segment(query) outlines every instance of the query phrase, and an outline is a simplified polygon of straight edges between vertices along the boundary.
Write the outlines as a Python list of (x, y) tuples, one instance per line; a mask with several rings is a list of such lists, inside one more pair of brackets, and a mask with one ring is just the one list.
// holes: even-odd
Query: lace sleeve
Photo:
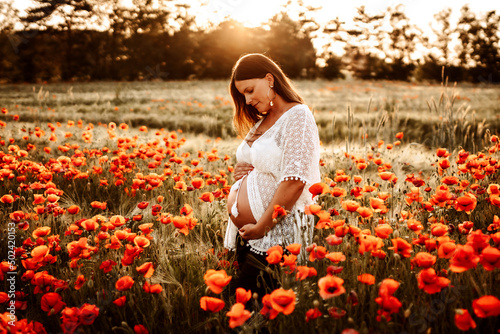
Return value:
[(282, 146), (281, 175), (280, 182), (287, 180), (300, 180), (305, 183), (310, 184), (319, 165), (319, 154), (320, 156), (318, 129), (311, 111), (305, 106), (293, 111), (289, 118), (284, 126), (284, 130), (282, 133)]

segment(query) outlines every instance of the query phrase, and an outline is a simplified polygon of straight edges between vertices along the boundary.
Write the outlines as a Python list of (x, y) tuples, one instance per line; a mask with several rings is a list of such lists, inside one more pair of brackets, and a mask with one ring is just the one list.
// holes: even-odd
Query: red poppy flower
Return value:
[(301, 245), (302, 244), (295, 243), (287, 246), (286, 248), (290, 253), (294, 255), (298, 255), (300, 253)]
[(86, 281), (87, 281), (84, 276), (85, 275), (78, 275), (78, 276), (74, 284), (75, 289), (77, 290), (81, 289), (81, 288)]
[(149, 204), (149, 202), (148, 202), (143, 201), (139, 203), (138, 202), (137, 207), (142, 210), (147, 208)]
[(268, 257), (267, 255), (266, 259), (269, 264), (276, 264), (280, 262), (282, 258), (283, 254), (283, 250), (281, 246), (277, 245), (270, 248), (267, 251)]
[(75, 214), (79, 213), (80, 209), (80, 207), (76, 205), (72, 205), (66, 210), (71, 214)]
[(345, 288), (343, 287), (344, 279), (331, 275), (326, 275), (328, 276), (323, 277), (318, 280), (319, 294), (324, 299), (328, 299), (345, 293)]
[(85, 303), (80, 307), (79, 312), (79, 318), (81, 323), (85, 325), (91, 325), (97, 317), (99, 313), (99, 308), (94, 305), (89, 304)]
[(123, 307), (125, 305), (126, 301), (126, 296), (123, 296), (118, 298), (113, 301), (114, 304), (119, 307)]
[(200, 306), (203, 310), (211, 312), (218, 312), (224, 308), (225, 304), (226, 303), (222, 300), (217, 298), (205, 296), (200, 298)]
[(312, 267), (302, 266), (297, 266), (296, 280), (303, 280), (309, 277), (315, 276), (318, 274), (317, 273), (316, 269)]
[(252, 296), (252, 292), (249, 290), (248, 291), (242, 288), (237, 288), (236, 291), (236, 302), (239, 303), (245, 304), (249, 301)]
[(212, 192), (206, 192), (202, 194), (200, 194), (202, 195), (198, 198), (204, 202), (207, 202), (212, 203), (214, 201), (215, 197)]
[(346, 259), (345, 255), (341, 252), (330, 252), (332, 253), (328, 253), (325, 257), (327, 258), (334, 263), (338, 263), (346, 260)]
[(272, 216), (272, 219), (275, 219), (279, 217), (285, 216), (287, 215), (287, 211), (282, 207), (280, 205), (276, 205), (275, 204), (274, 209)]
[(0, 199), (0, 202), (6, 204), (12, 204), (14, 201), (14, 197), (10, 195), (6, 194), (7, 195), (3, 195)]
[(436, 260), (436, 256), (426, 252), (418, 252), (412, 260), (412, 263), (415, 263), (418, 267), (427, 268), (428, 268), (435, 264)]
[(159, 284), (155, 284), (151, 285), (146, 280), (143, 285), (143, 291), (147, 293), (154, 294), (158, 294), (162, 292), (163, 291), (163, 287)]
[(380, 224), (376, 226), (374, 230), (377, 237), (384, 239), (388, 238), (389, 236), (393, 231), (392, 227), (388, 224)]
[(44, 294), (41, 299), (41, 309), (46, 312), (49, 316), (54, 314), (59, 313), (66, 304), (62, 301), (62, 298), (58, 293), (54, 292), (50, 292), (45, 294)]
[(317, 307), (313, 309), (309, 309), (306, 313), (306, 323), (317, 318), (321, 316), (322, 314)]
[(232, 277), (233, 276), (227, 276), (227, 274), (225, 270), (219, 270), (217, 271), (213, 269), (210, 269), (205, 273), (204, 278), (205, 282), (212, 292), (217, 294), (221, 293), (223, 289), (230, 281)]
[(362, 274), (357, 276), (357, 280), (362, 283), (369, 285), (371, 285), (375, 284), (375, 278), (373, 275), (366, 273)]
[(472, 329), (476, 328), (476, 323), (475, 323), (467, 309), (456, 309), (454, 318), (456, 327), (463, 331), (467, 331), (472, 328)]
[(136, 268), (137, 272), (142, 275), (143, 275), (144, 278), (148, 278), (152, 276), (154, 272), (154, 267), (152, 262), (147, 262), (142, 265), (137, 267)]
[(205, 183), (203, 179), (201, 178), (193, 178), (191, 181), (193, 188), (197, 189), (201, 189), (204, 185)]
[(495, 269), (496, 268), (500, 268), (500, 251), (496, 248), (489, 246), (488, 246), (482, 250), (480, 257), (480, 262), (485, 269), (489, 271), (491, 271)]
[(357, 201), (351, 200), (345, 200), (347, 201), (342, 201), (342, 208), (347, 211), (351, 212), (355, 212), (360, 206), (360, 205)]
[(480, 259), (475, 253), (473, 247), (467, 244), (465, 245), (457, 245), (456, 249), (450, 261), (449, 269), (455, 272), (459, 273), (476, 267)]
[(477, 202), (476, 198), (473, 194), (469, 193), (465, 193), (464, 196), (457, 198), (455, 205), (455, 209), (458, 211), (464, 211), (469, 214), (473, 210), (474, 210), (477, 204)]
[(229, 317), (229, 324), (230, 328), (234, 328), (243, 325), (251, 316), (251, 312), (247, 310), (246, 310), (244, 305), (240, 303), (236, 303), (231, 307), (230, 311), (226, 313), (226, 316)]
[(427, 268), (422, 270), (421, 270), (417, 276), (418, 284), (419, 288), (424, 290), (427, 294), (433, 294), (439, 292), (450, 284), (450, 280), (444, 277), (437, 276), (435, 270), (432, 268)]
[(134, 281), (131, 277), (127, 275), (118, 279), (115, 285), (116, 289), (120, 291), (124, 291), (128, 290), (133, 286), (134, 282)]
[(317, 195), (321, 195), (329, 192), (329, 187), (327, 184), (323, 183), (315, 183), (309, 188), (309, 192), (311, 193), (313, 198), (317, 196)]
[(270, 301), (273, 309), (277, 311), (286, 315), (290, 314), (294, 311), (295, 307), (296, 296), (293, 290), (284, 290), (282, 287), (273, 291), (270, 295)]
[(401, 238), (396, 238), (391, 240), (393, 244), (393, 247), (388, 247), (388, 249), (393, 249), (396, 254), (399, 254), (404, 257), (409, 257), (411, 256), (412, 246), (405, 240)]
[(473, 299), (472, 305), (475, 313), (478, 317), (482, 318), (491, 317), (489, 316), (495, 317), (500, 315), (500, 300), (496, 297), (491, 295), (487, 295), (474, 300)]

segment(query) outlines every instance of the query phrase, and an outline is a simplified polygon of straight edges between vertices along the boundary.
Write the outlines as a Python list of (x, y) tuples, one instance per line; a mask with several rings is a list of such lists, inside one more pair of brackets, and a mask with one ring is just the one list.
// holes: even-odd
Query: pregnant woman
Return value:
[[(244, 139), (238, 148), (236, 154), (237, 162), (234, 173), (236, 182), (232, 187), (227, 202), (229, 220), (224, 243), (225, 247), (236, 252), (240, 269), (237, 277), (232, 280), (230, 290), (240, 287), (257, 292), (261, 298), (269, 289), (277, 288), (277, 282), (263, 270), (267, 266), (266, 251), (273, 246), (280, 245), (284, 247), (293, 243), (310, 244), (314, 225), (312, 217), (304, 214), (305, 206), (312, 203), (311, 194), (307, 191), (311, 185), (320, 181), (319, 160), (320, 153), (318, 131), (313, 115), (277, 64), (263, 54), (249, 54), (240, 58), (234, 66), (229, 88), (234, 105), (233, 123), (238, 132)], [(272, 215), (276, 204), (291, 212), (281, 220), (273, 222)]]

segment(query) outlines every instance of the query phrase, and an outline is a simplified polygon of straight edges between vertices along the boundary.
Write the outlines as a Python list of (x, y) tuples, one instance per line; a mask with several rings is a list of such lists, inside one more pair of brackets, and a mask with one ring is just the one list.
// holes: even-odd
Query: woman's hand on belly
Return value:
[(262, 225), (258, 225), (253, 223), (254, 224), (247, 224), (243, 226), (239, 229), (240, 236), (245, 240), (249, 240), (258, 239), (264, 237), (266, 230), (262, 229)]
[(240, 162), (235, 165), (234, 174), (235, 180), (239, 180), (253, 170), (254, 168), (251, 164), (243, 162)]

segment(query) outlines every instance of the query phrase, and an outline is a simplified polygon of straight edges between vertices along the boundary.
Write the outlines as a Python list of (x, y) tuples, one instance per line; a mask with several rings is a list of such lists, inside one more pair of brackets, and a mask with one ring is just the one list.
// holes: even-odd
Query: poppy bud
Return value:
[(395, 238), (399, 238), (399, 230), (395, 230), (393, 233), (393, 237)]
[(273, 270), (269, 267), (266, 267), (265, 271), (269, 274), (272, 274)]
[(254, 292), (252, 296), (253, 299), (257, 300), (259, 297), (258, 293), (256, 292)]
[(401, 256), (397, 253), (395, 253), (394, 256), (395, 260), (399, 260), (397, 261), (401, 260)]
[(316, 308), (317, 308), (321, 305), (320, 304), (318, 300), (314, 300), (313, 302), (313, 306)]

